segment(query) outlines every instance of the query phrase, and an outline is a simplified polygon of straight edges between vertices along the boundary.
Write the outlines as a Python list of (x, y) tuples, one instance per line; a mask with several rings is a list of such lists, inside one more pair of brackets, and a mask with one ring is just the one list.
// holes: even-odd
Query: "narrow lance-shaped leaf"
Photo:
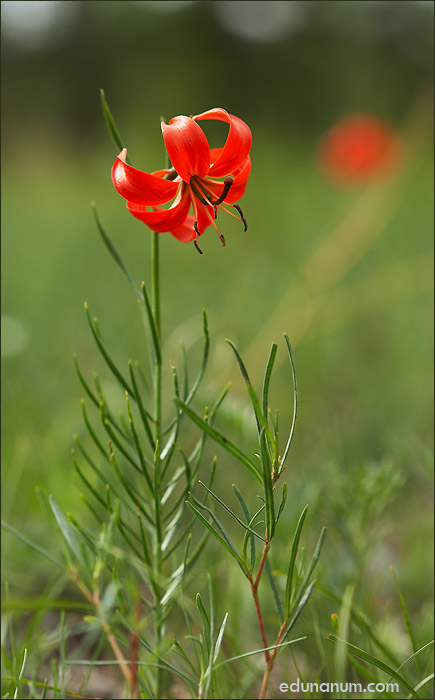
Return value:
[(102, 342), (91, 320), (87, 303), (85, 302), (84, 306), (89, 325), (93, 336), (98, 347), (107, 365), (121, 385), (130, 393), (128, 394), (134, 395), (133, 391), (120, 372), (116, 366)]
[(292, 616), (284, 633), (281, 640), (285, 640), (288, 634), (291, 630), (295, 624), (302, 611), (307, 603), (310, 597), (316, 581), (312, 581), (299, 601), (295, 611)]
[[(391, 651), (390, 646), (383, 643), (373, 632), (373, 625), (370, 624), (361, 613), (351, 610), (351, 618), (354, 623), (364, 634), (368, 636), (377, 647), (390, 659), (392, 663), (399, 667), (400, 662)], [(342, 599), (332, 591), (323, 586), (318, 583), (317, 587), (322, 593), (334, 601), (338, 604), (342, 604)]]
[(111, 441), (119, 450), (127, 460), (134, 468), (138, 472), (142, 474), (141, 468), (136, 462), (125, 448), (115, 433), (112, 429), (107, 415), (107, 409), (104, 398), (102, 394), (100, 394), (100, 410), (102, 423)]
[(246, 572), (246, 567), (243, 561), (239, 555), (231, 548), (225, 540), (210, 524), (202, 515), (199, 511), (193, 504), (186, 500), (186, 504), (195, 515), (202, 523), (207, 529), (220, 543), (239, 564), (244, 572)]
[(252, 529), (239, 518), (222, 500), (201, 481), (198, 481), (226, 511), (245, 529), (264, 543), (264, 538)]
[(400, 602), (403, 616), (405, 623), (411, 642), (414, 653), (417, 651), (418, 647), (412, 627), (409, 616), (407, 608), (399, 583), (396, 573), (393, 566), (389, 566), (393, 576)]
[(202, 619), (203, 624), (204, 636), (206, 643), (208, 652), (210, 655), (211, 647), (211, 634), (210, 621), (206, 611), (202, 602), (199, 592), (196, 597), (196, 603)]
[(153, 348), (155, 355), (155, 359), (157, 364), (161, 364), (161, 354), (160, 339), (155, 319), (153, 313), (151, 305), (146, 288), (145, 282), (142, 282), (141, 287), (143, 295), (143, 299), (148, 319), (152, 340)]
[(276, 583), (272, 568), (268, 557), (265, 562), (265, 569), (267, 577), (272, 593), (276, 610), (278, 614), (281, 621), (284, 621), (284, 611), (278, 589)]
[(182, 341), (180, 345), (181, 350), (182, 364), (182, 396), (185, 402), (189, 394), (189, 376), (187, 359), (187, 355), (185, 346)]
[(124, 142), (121, 136), (114, 120), (113, 116), (106, 99), (105, 94), (103, 89), (100, 89), (101, 104), (104, 118), (108, 131), (116, 147), (117, 147), (118, 153), (125, 148)]
[(104, 228), (99, 217), (95, 203), (96, 202), (91, 201), (91, 205), (96, 224), (100, 234), (110, 254), (125, 276), (139, 298), (143, 301), (143, 298), (141, 292), (135, 284), (118, 252), (115, 247)]
[(128, 393), (126, 391), (126, 399), (129, 422), (131, 432), (139, 459), (142, 469), (145, 480), (151, 492), (153, 491), (150, 477), (148, 473), (147, 466), (140, 443), (135, 426), (133, 419)]
[(73, 529), (61, 511), (54, 498), (50, 494), (49, 499), (50, 506), (52, 510), (62, 534), (70, 548), (79, 561), (83, 564), (83, 558)]
[(388, 674), (397, 681), (410, 693), (413, 698), (420, 698), (420, 697), (413, 687), (407, 680), (407, 679), (400, 674), (393, 668), (389, 666), (380, 659), (357, 647), (329, 633), (325, 638), (335, 644), (344, 644), (348, 652), (362, 659), (373, 666), (378, 668)]
[(232, 541), (228, 533), (220, 521), (212, 510), (205, 505), (205, 503), (201, 503), (191, 492), (190, 497), (194, 502), (201, 510), (206, 511), (211, 518), (217, 529), (234, 553), (239, 556), (237, 550)]
[(235, 345), (229, 339), (225, 339), (232, 349), (236, 357), (242, 375), (248, 390), (256, 419), (258, 432), (260, 436), (261, 428), (265, 430), (271, 448), (274, 449), (274, 440), (267, 424), (267, 418), (263, 415), (258, 398), (255, 392), (243, 361)]
[[(205, 308), (202, 310), (203, 320), (203, 329), (204, 341), (202, 358), (199, 372), (193, 386), (188, 395), (185, 401), (186, 405), (190, 403), (196, 393), (196, 392), (204, 374), (206, 368), (209, 355), (210, 342), (207, 317)], [(186, 376), (187, 378), (187, 371)]]
[(134, 398), (140, 414), (144, 428), (151, 446), (154, 452), (155, 447), (155, 443), (149, 423), (150, 421), (153, 422), (152, 416), (149, 415), (145, 409), (142, 401), (138, 385), (136, 379), (133, 367), (133, 362), (129, 359), (129, 371), (134, 391)]
[(291, 553), (287, 575), (285, 595), (285, 602), (284, 606), (286, 619), (289, 617), (292, 591), (292, 585), (295, 562), (298, 550), (300, 537), (307, 511), (309, 505), (306, 505), (301, 514), (298, 521), (293, 540)]
[[(242, 494), (238, 488), (234, 483), (233, 485), (233, 489), (239, 501), (244, 514), (247, 524), (250, 530), (251, 517), (249, 510), (245, 500)], [(255, 538), (247, 533), (250, 543), (250, 564), (249, 569), (252, 574), (255, 564), (255, 556), (256, 552), (255, 543)], [(244, 552), (244, 558), (246, 558), (246, 544), (244, 540), (243, 554)]]
[(258, 654), (264, 654), (265, 651), (273, 651), (281, 648), (298, 642), (308, 638), (304, 636), (302, 637), (272, 646), (264, 648), (264, 647), (232, 657), (221, 662), (214, 667), (217, 668), (223, 665), (240, 659), (249, 657)]
[(92, 427), (88, 418), (85, 403), (85, 402), (82, 398), (81, 402), (82, 412), (84, 422), (90, 436), (98, 449), (105, 459), (108, 459), (105, 448), (104, 447), (98, 438), (95, 432)]
[(272, 343), (271, 347), (270, 352), (266, 366), (263, 384), (262, 398), (263, 400), (263, 414), (267, 422), (268, 410), (268, 401), (269, 389), (272, 371), (278, 347), (276, 343)]
[(66, 568), (64, 564), (53, 556), (50, 552), (33, 541), (25, 535), (21, 533), (13, 527), (4, 521), (1, 521), (1, 527), (8, 532), (12, 534), (23, 542), (35, 551), (43, 556), (52, 563), (64, 570)]
[(219, 631), (216, 642), (214, 650), (213, 658), (213, 662), (215, 663), (217, 659), (221, 646), (225, 629), (228, 617), (228, 613), (226, 613)]
[(86, 382), (80, 370), (78, 363), (77, 355), (78, 354), (74, 353), (73, 358), (75, 368), (80, 381), (82, 385), (89, 397), (95, 405), (95, 406), (99, 407), (99, 401), (93, 393), (89, 386)]
[(314, 554), (307, 571), (302, 582), (300, 586), (299, 591), (296, 595), (293, 605), (298, 606), (300, 601), (309, 582), (309, 580), (317, 564), (319, 558), (326, 534), (326, 529), (327, 528), (323, 527), (315, 550)]
[(237, 447), (227, 438), (221, 433), (207, 423), (195, 412), (186, 404), (179, 399), (175, 398), (174, 400), (178, 407), (182, 409), (190, 419), (194, 422), (207, 434), (230, 453), (250, 470), (260, 484), (262, 484), (262, 479), (254, 462), (253, 462)]
[(291, 427), (288, 440), (286, 446), (281, 462), (282, 467), (283, 467), (289, 452), (294, 433), (295, 426), (297, 414), (297, 386), (296, 375), (292, 353), (291, 346), (287, 334), (284, 334), (284, 337), (289, 357), (292, 374), (293, 384), (294, 389), (293, 398), (293, 415)]
[(277, 524), (279, 520), (285, 506), (287, 498), (287, 483), (283, 483), (283, 491), (282, 498), (278, 511), (276, 518), (276, 522)]
[(275, 520), (274, 501), (272, 479), (271, 466), (266, 444), (266, 437), (264, 428), (262, 428), (260, 434), (260, 452), (263, 475), (263, 479), (265, 502), (266, 519), (267, 541), (270, 542), (274, 534), (275, 528)]

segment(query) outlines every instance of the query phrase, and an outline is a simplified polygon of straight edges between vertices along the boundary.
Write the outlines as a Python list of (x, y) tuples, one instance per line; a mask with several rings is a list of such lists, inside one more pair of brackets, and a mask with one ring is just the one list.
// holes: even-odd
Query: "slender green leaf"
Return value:
[(266, 436), (265, 429), (261, 427), (260, 438), (260, 452), (263, 475), (263, 479), (265, 502), (266, 523), (267, 541), (270, 542), (274, 535), (276, 523), (275, 518), (274, 499), (272, 479), (272, 469), (266, 443)]
[(79, 379), (85, 391), (94, 404), (95, 406), (99, 407), (99, 401), (95, 396), (87, 383), (84, 378), (80, 370), (78, 363), (77, 355), (78, 354), (74, 353), (73, 358), (75, 368)]
[(298, 606), (300, 601), (309, 582), (311, 576), (317, 564), (323, 545), (326, 534), (326, 528), (323, 526), (320, 536), (312, 559), (302, 582), (300, 586), (299, 591), (295, 596), (293, 604), (294, 607)]
[(44, 548), (39, 545), (7, 523), (2, 520), (1, 523), (1, 527), (8, 532), (12, 534), (27, 545), (50, 561), (61, 569), (66, 570), (64, 563), (52, 556), (52, 554)]
[(213, 657), (213, 662), (215, 663), (217, 659), (220, 650), (227, 621), (228, 617), (228, 613), (225, 614), (225, 615), (219, 631), (217, 639), (215, 645)]
[(393, 566), (389, 566), (392, 573), (396, 587), (400, 602), (403, 616), (409, 637), (410, 638), (413, 650), (415, 652), (417, 651), (418, 647), (415, 636), (413, 631), (405, 601), (399, 584), (398, 578), (394, 569)]
[[(203, 329), (204, 341), (202, 358), (199, 372), (193, 386), (185, 400), (186, 405), (190, 403), (195, 395), (204, 374), (206, 368), (209, 355), (210, 342), (207, 317), (205, 308), (202, 310), (203, 320)], [(187, 371), (186, 373), (186, 382), (187, 380)]]
[(274, 444), (274, 440), (267, 424), (267, 417), (263, 415), (258, 398), (255, 392), (243, 361), (235, 345), (229, 339), (225, 339), (232, 349), (236, 357), (242, 375), (248, 390), (253, 408), (257, 424), (258, 433), (260, 437), (261, 428), (263, 428), (267, 436), (269, 443), (273, 448)]
[(291, 367), (293, 383), (294, 391), (293, 398), (294, 396), (293, 405), (293, 415), (291, 427), (288, 440), (286, 446), (281, 462), (282, 467), (285, 462), (288, 455), (291, 444), (293, 438), (297, 414), (297, 386), (296, 375), (292, 353), (291, 346), (287, 334), (284, 334), (284, 337), (289, 357)]
[(265, 568), (266, 574), (272, 593), (276, 610), (278, 614), (281, 621), (284, 621), (284, 611), (278, 589), (276, 583), (274, 575), (270, 563), (269, 558), (267, 558), (265, 562)]
[[(235, 484), (233, 484), (233, 489), (240, 503), (241, 507), (246, 519), (247, 524), (250, 530), (251, 517), (249, 510), (245, 500), (242, 494)], [(256, 548), (255, 547), (255, 538), (247, 533), (250, 544), (250, 564), (249, 569), (251, 573), (254, 569), (255, 563)], [(244, 554), (244, 558), (246, 558), (246, 546), (247, 542), (244, 542), (243, 552)]]
[(308, 637), (304, 636), (299, 638), (292, 640), (287, 641), (279, 644), (264, 648), (264, 647), (226, 659), (215, 666), (216, 669), (223, 665), (240, 659), (249, 657), (258, 654), (264, 654), (265, 651), (272, 651), (295, 643), (306, 639)]
[(125, 276), (131, 285), (138, 297), (143, 301), (142, 294), (135, 284), (119, 254), (104, 228), (98, 214), (95, 202), (91, 201), (91, 205), (96, 224), (100, 234), (110, 254)]
[(138, 473), (143, 474), (141, 467), (137, 463), (124, 446), (112, 428), (107, 415), (107, 409), (105, 401), (103, 394), (100, 394), (100, 412), (102, 423), (111, 440), (109, 444), (113, 443)]
[(349, 653), (350, 653), (362, 659), (371, 665), (376, 667), (388, 674), (402, 685), (410, 693), (411, 697), (418, 699), (420, 697), (411, 684), (401, 675), (394, 669), (378, 658), (359, 648), (329, 633), (325, 638), (335, 644), (344, 644)]
[(138, 436), (133, 419), (128, 393), (126, 391), (126, 398), (128, 415), (130, 428), (131, 432), (139, 459), (142, 469), (145, 480), (151, 492), (153, 491), (150, 477), (148, 473), (147, 465)]
[[(411, 655), (397, 668), (396, 667), (396, 672), (399, 672), (413, 660), (417, 660), (422, 652), (434, 645), (434, 640), (432, 640), (426, 644), (422, 647), (418, 649)], [(419, 690), (418, 685), (414, 690)], [(388, 683), (391, 679), (391, 676), (387, 681)], [(380, 698), (379, 694), (377, 697)]]
[[(373, 632), (373, 625), (371, 625), (361, 613), (351, 610), (351, 616), (352, 620), (361, 631), (363, 634), (368, 635), (374, 644), (389, 658), (391, 662), (398, 667), (400, 663), (396, 656), (392, 653), (390, 647), (384, 644)], [(327, 588), (319, 584), (318, 584), (317, 589), (340, 605), (343, 599)]]
[[(20, 678), (19, 681), (21, 685), (27, 685), (31, 686), (33, 684), (35, 687), (42, 688), (45, 690), (50, 690), (57, 693), (63, 693), (66, 695), (77, 698), (87, 698), (90, 696), (81, 695), (81, 694), (65, 690), (62, 689), (54, 685), (49, 685), (46, 683), (36, 681), (32, 679), (28, 679)], [(7, 682), (13, 682), (15, 679), (12, 677), (2, 676), (2, 681)]]
[(104, 90), (100, 89), (101, 104), (104, 118), (108, 131), (114, 143), (117, 148), (118, 152), (122, 151), (125, 148), (123, 140), (121, 136), (117, 127), (110, 109), (105, 96)]
[(84, 308), (91, 331), (97, 345), (105, 361), (112, 373), (125, 390), (134, 396), (134, 393), (127, 381), (126, 381), (110, 356), (94, 326), (90, 317), (88, 306), (86, 302), (85, 303)]
[(198, 481), (226, 511), (245, 529), (253, 535), (254, 535), (264, 543), (264, 538), (251, 528), (242, 521), (225, 503), (210, 489), (201, 481)]
[[(429, 682), (434, 679), (434, 673), (432, 673), (429, 675), (421, 681), (418, 684), (414, 689), (415, 693), (417, 691)], [(411, 695), (407, 697), (412, 697)]]
[(186, 404), (176, 397), (174, 400), (178, 407), (182, 409), (190, 419), (194, 422), (208, 435), (235, 457), (250, 470), (260, 484), (262, 484), (262, 479), (254, 462), (253, 462), (237, 447), (222, 434), (205, 421)]
[(276, 518), (276, 522), (277, 524), (283, 511), (286, 503), (287, 497), (287, 485), (285, 482), (283, 485), (283, 491), (282, 498), (278, 511)]
[(308, 508), (307, 504), (301, 514), (298, 521), (293, 540), (286, 582), (285, 597), (284, 609), (286, 620), (290, 615), (290, 610), (292, 591), (292, 586), (293, 576), (296, 558), (299, 546), (299, 542), (302, 529)]
[(227, 542), (210, 524), (202, 515), (199, 511), (193, 504), (186, 500), (186, 504), (189, 508), (202, 523), (209, 531), (231, 555), (237, 561), (244, 572), (246, 573), (246, 565), (238, 554)]
[(268, 399), (271, 376), (276, 355), (278, 347), (276, 343), (272, 343), (269, 356), (267, 361), (263, 383), (262, 397), (263, 403), (263, 414), (266, 420), (268, 415)]
[[(343, 595), (343, 600), (337, 621), (340, 636), (346, 641), (349, 639), (349, 625), (351, 617), (352, 601), (355, 588), (354, 584), (348, 584)], [(346, 664), (347, 656), (345, 648), (339, 644), (336, 648), (334, 657), (335, 667), (335, 674), (337, 678), (344, 678), (347, 676), (346, 669)]]
[(151, 429), (148, 421), (154, 422), (151, 415), (147, 413), (144, 407), (139, 390), (134, 372), (132, 360), (129, 360), (129, 368), (130, 376), (132, 383), (134, 391), (134, 398), (140, 414), (144, 428), (153, 451), (155, 450), (155, 444)]
[(143, 300), (147, 314), (151, 335), (154, 353), (155, 353), (155, 359), (157, 364), (161, 364), (161, 350), (160, 339), (158, 329), (154, 317), (151, 305), (148, 295), (146, 287), (145, 282), (142, 282), (141, 287), (143, 295)]
[(284, 640), (293, 627), (308, 601), (310, 597), (316, 581), (312, 581), (306, 590), (304, 594), (298, 603), (295, 611), (292, 616), (284, 633), (282, 639)]
[(83, 557), (79, 547), (75, 533), (73, 529), (63, 514), (54, 498), (50, 494), (49, 499), (50, 505), (59, 527), (69, 547), (80, 562), (83, 563)]
[(211, 645), (212, 641), (211, 636), (211, 630), (210, 621), (201, 599), (200, 593), (197, 593), (196, 600), (196, 604), (201, 616), (203, 624), (204, 635), (209, 655), (211, 652)]
[(27, 648), (24, 648), (23, 656), (23, 660), (20, 669), (14, 694), (13, 698), (18, 698), (19, 687), (19, 683), (22, 679), (26, 665), (27, 655)]

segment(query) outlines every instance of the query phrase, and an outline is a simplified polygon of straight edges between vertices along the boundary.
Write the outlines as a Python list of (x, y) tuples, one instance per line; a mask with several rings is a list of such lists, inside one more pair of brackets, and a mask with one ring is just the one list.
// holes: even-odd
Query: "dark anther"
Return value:
[(171, 167), (168, 173), (164, 175), (163, 179), (164, 179), (172, 181), (179, 175), (173, 167)]
[(217, 212), (218, 214), (217, 206), (215, 205), (213, 205), (214, 213), (214, 218), (216, 221), (217, 217)]
[(244, 217), (242, 210), (240, 206), (236, 204), (231, 205), (237, 210), (240, 215), (242, 221), (244, 225), (244, 231), (246, 232), (248, 227), (247, 223)]
[(198, 223), (196, 220), (193, 225), (194, 227), (194, 229), (198, 237), (201, 235), (198, 228)]
[(224, 181), (224, 187), (221, 195), (218, 200), (217, 200), (211, 203), (215, 206), (216, 206), (222, 203), (225, 199), (226, 198), (231, 187), (233, 185), (234, 179), (232, 176), (227, 176)]
[(194, 240), (194, 245), (198, 252), (199, 252), (202, 256), (203, 252), (199, 247), (196, 240)]
[(223, 234), (220, 234), (219, 232), (220, 241), (221, 239), (222, 246), (225, 246), (226, 243)]

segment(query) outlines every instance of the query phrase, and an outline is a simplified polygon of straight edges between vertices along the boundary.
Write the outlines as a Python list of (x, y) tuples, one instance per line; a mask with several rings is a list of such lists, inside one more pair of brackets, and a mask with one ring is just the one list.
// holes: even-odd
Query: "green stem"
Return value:
[[(160, 589), (159, 582), (161, 578), (162, 554), (162, 537), (160, 508), (161, 504), (160, 483), (160, 449), (162, 433), (162, 417), (161, 413), (162, 395), (162, 371), (161, 358), (154, 356), (154, 416), (155, 420), (154, 435), (156, 447), (154, 459), (154, 496), (156, 529), (155, 534), (155, 553), (154, 562), (155, 578), (157, 586), (157, 594), (155, 598), (155, 640), (156, 654), (160, 653), (163, 634), (162, 623), (162, 612), (160, 600)], [(152, 241), (151, 257), (152, 269), (152, 310), (159, 343), (161, 338), (160, 297), (159, 243), (159, 233), (152, 232)], [(161, 697), (161, 668), (156, 668), (156, 683), (155, 694), (157, 698)]]

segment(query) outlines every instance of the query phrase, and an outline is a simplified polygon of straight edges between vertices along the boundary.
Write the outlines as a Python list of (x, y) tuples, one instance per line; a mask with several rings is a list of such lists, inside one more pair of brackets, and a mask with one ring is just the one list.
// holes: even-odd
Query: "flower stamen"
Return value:
[(211, 206), (211, 203), (205, 195), (201, 194), (195, 185), (194, 185), (192, 180), (191, 179), (190, 186), (191, 188), (196, 197), (198, 198), (202, 205), (206, 206), (210, 204)]
[(231, 204), (227, 206), (230, 206), (236, 208), (240, 216), (237, 216), (230, 211), (225, 207), (221, 205), (222, 209), (231, 216), (239, 221), (242, 221), (244, 225), (244, 231), (246, 232), (248, 227), (242, 211), (239, 205), (233, 204)]
[(240, 206), (236, 204), (233, 204), (229, 206), (231, 206), (233, 207), (237, 210), (244, 225), (244, 232), (246, 232), (248, 227), (247, 223), (244, 217), (242, 210)]
[(211, 202), (212, 206), (216, 206), (220, 204), (224, 201), (228, 194), (233, 184), (234, 180), (234, 178), (230, 175), (225, 178), (224, 183), (224, 187), (222, 191), (221, 196), (216, 200)]
[(199, 254), (203, 255), (203, 252), (198, 245), (196, 240), (194, 240), (194, 245)]

